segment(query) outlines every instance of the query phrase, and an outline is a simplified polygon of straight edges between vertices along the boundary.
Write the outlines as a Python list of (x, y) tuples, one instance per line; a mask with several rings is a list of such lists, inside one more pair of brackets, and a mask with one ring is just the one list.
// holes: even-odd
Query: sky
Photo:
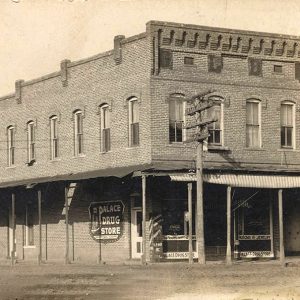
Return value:
[(30, 80), (59, 70), (60, 61), (64, 59), (78, 60), (112, 49), (114, 36), (122, 34), (128, 37), (145, 31), (145, 24), (150, 20), (157, 20), (247, 30), (279, 33), (300, 36), (300, 0), (0, 0), (0, 97), (13, 92), (15, 80), (21, 79)]

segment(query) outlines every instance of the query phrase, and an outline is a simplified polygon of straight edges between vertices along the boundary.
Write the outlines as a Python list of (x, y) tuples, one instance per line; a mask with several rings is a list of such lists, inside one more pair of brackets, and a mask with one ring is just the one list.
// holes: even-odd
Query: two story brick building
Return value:
[[(300, 250), (300, 192), (300, 136), (299, 132), (300, 78), (300, 37), (171, 23), (151, 21), (146, 26), (146, 32), (132, 37), (115, 36), (113, 50), (79, 61), (62, 60), (60, 71), (29, 81), (16, 80), (15, 93), (0, 98), (0, 149), (2, 154), (0, 158), (0, 257), (5, 258), (77, 261), (117, 260), (121, 261), (138, 258), (144, 253), (147, 260), (184, 259), (188, 257), (187, 184), (195, 181), (195, 143), (185, 143), (192, 133), (183, 128), (186, 121), (185, 110), (189, 105), (186, 100), (197, 94), (212, 90), (206, 97), (216, 104), (205, 112), (219, 120), (208, 127), (210, 134), (204, 154), (204, 216), (205, 250), (209, 257), (225, 257), (226, 248), (237, 257), (283, 257), (284, 253), (297, 254)], [(192, 197), (194, 212), (196, 187), (194, 182)], [(194, 236), (194, 253), (197, 258), (196, 244)], [(193, 235), (196, 220), (193, 212)]]

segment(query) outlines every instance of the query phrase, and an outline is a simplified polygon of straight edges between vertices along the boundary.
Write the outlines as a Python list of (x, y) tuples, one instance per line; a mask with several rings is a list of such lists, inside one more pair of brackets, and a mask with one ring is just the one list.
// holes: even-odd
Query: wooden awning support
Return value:
[(16, 194), (12, 193), (11, 206), (11, 217), (12, 235), (12, 239), (11, 256), (11, 262), (13, 266), (15, 263), (15, 253), (16, 249), (15, 236), (15, 227), (16, 229), (15, 220), (15, 195)]
[(42, 220), (41, 203), (42, 201), (41, 190), (38, 190), (38, 214), (39, 232), (39, 247), (38, 260), (38, 264), (41, 264), (42, 258)]
[(143, 252), (141, 257), (142, 259), (142, 263), (143, 265), (146, 264), (146, 175), (142, 175), (142, 248)]
[(189, 263), (192, 264), (193, 262), (193, 255), (192, 238), (192, 183), (188, 183), (188, 217), (189, 230), (188, 234), (189, 238)]
[(284, 239), (283, 228), (283, 204), (282, 189), (279, 189), (278, 192), (278, 200), (279, 218), (279, 235), (280, 243), (279, 241), (280, 258), (280, 262), (283, 266), (285, 262)]
[(227, 189), (227, 244), (226, 259), (226, 263), (230, 265), (231, 263), (232, 265), (231, 250), (231, 186), (228, 186)]
[(69, 214), (68, 216), (69, 212), (68, 193), (68, 187), (66, 184), (65, 189), (65, 215), (66, 233), (66, 241), (65, 250), (65, 264), (69, 264), (70, 263), (69, 256)]

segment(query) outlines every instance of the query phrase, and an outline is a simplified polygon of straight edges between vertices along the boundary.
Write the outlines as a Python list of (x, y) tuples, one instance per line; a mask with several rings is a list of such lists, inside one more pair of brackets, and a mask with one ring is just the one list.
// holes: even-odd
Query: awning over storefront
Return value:
[(118, 167), (103, 169), (98, 169), (85, 172), (69, 173), (52, 176), (33, 178), (24, 179), (7, 181), (3, 182), (0, 182), (0, 188), (6, 188), (11, 187), (32, 185), (39, 184), (47, 182), (66, 181), (75, 181), (88, 179), (100, 177), (117, 177), (121, 178), (132, 173), (137, 170), (143, 170), (147, 169), (153, 165), (147, 164), (143, 165), (139, 165), (124, 167)]
[[(235, 187), (263, 188), (296, 188), (300, 187), (300, 176), (274, 175), (262, 175), (240, 174), (204, 174), (203, 177), (204, 182), (216, 184), (221, 184), (230, 186)], [(170, 175), (171, 181), (180, 181), (191, 182), (196, 181), (196, 174), (188, 174), (175, 174)]]

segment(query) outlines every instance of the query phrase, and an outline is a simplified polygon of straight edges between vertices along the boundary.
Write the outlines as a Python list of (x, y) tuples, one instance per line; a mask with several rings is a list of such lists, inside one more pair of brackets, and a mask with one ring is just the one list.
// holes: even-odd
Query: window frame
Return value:
[[(186, 130), (184, 127), (184, 126), (186, 122), (186, 117), (185, 113), (186, 107), (186, 101), (184, 101), (183, 97), (185, 96), (181, 94), (174, 94), (176, 95), (172, 95), (169, 99), (168, 106), (169, 113), (168, 114), (169, 118), (168, 123), (169, 121), (169, 132), (168, 136), (169, 144), (182, 144), (186, 139)], [(170, 116), (171, 110), (170, 108), (172, 101), (176, 101), (181, 103), (182, 105), (182, 120), (171, 120)], [(181, 141), (177, 141), (176, 127), (177, 123), (181, 123), (182, 125), (182, 139)], [(171, 127), (171, 122), (175, 122), (175, 127), (174, 125), (175, 133), (175, 141), (171, 141), (171, 131), (170, 133)]]
[[(261, 121), (261, 100), (257, 99), (247, 99), (246, 102), (246, 148), (250, 148), (248, 149), (255, 148), (253, 149), (262, 147), (262, 143), (261, 130), (262, 132), (261, 126), (262, 128)], [(258, 124), (253, 124), (247, 123), (248, 115), (248, 104), (256, 104), (258, 105), (257, 114)], [(248, 129), (250, 126), (253, 127), (258, 127), (257, 140), (258, 138), (257, 144), (259, 145), (249, 145), (247, 141), (248, 141)]]
[[(81, 110), (77, 110), (73, 112), (74, 118), (74, 155), (75, 157), (84, 155), (84, 150), (83, 131), (83, 113)], [(79, 133), (78, 128), (80, 128), (81, 129)]]
[[(129, 147), (136, 147), (140, 145), (140, 131), (139, 112), (140, 114), (139, 107), (138, 97), (133, 97), (128, 100), (128, 113), (129, 133)], [(137, 112), (136, 117), (134, 114), (134, 105), (136, 105)], [(138, 131), (137, 136), (138, 137), (136, 137), (134, 132)], [(137, 122), (133, 122), (135, 121), (136, 118), (137, 120)]]
[(11, 167), (15, 165), (15, 127), (12, 125), (11, 125), (7, 127), (7, 159), (8, 167)]
[[(111, 151), (111, 114), (109, 104), (105, 103), (100, 106), (100, 138), (101, 144), (100, 148), (103, 153)], [(106, 145), (108, 139), (108, 146), (107, 143)], [(108, 138), (107, 137), (108, 134)]]
[[(283, 149), (296, 149), (296, 107), (295, 103), (291, 101), (282, 101), (280, 105), (280, 148)], [(282, 124), (282, 111), (283, 106), (291, 106), (292, 108), (292, 126), (284, 126)], [(281, 133), (283, 126), (285, 129), (290, 128), (292, 128), (291, 141), (292, 145), (291, 146), (287, 145), (282, 145), (281, 141), (282, 141)], [(285, 132), (285, 143), (287, 139), (287, 135)]]
[(36, 136), (35, 127), (35, 122), (31, 120), (27, 122), (27, 159), (29, 163), (35, 160), (36, 158), (36, 153), (35, 140), (35, 134)]
[(56, 115), (54, 115), (50, 117), (50, 156), (51, 160), (55, 160), (59, 158), (59, 147), (58, 128), (58, 116)]
[[(208, 132), (213, 131), (220, 131), (220, 143), (212, 142), (208, 142), (208, 148), (209, 146), (218, 147), (223, 147), (224, 145), (224, 98), (220, 96), (212, 96), (207, 99), (213, 101), (214, 103), (217, 103), (217, 106), (220, 106), (220, 119), (219, 121), (220, 125), (220, 129), (217, 129), (213, 128), (212, 130), (208, 128)], [(212, 126), (215, 127), (215, 123), (216, 122), (212, 123)], [(213, 108), (216, 106), (215, 105), (211, 107)], [(208, 141), (209, 137), (207, 140)]]

